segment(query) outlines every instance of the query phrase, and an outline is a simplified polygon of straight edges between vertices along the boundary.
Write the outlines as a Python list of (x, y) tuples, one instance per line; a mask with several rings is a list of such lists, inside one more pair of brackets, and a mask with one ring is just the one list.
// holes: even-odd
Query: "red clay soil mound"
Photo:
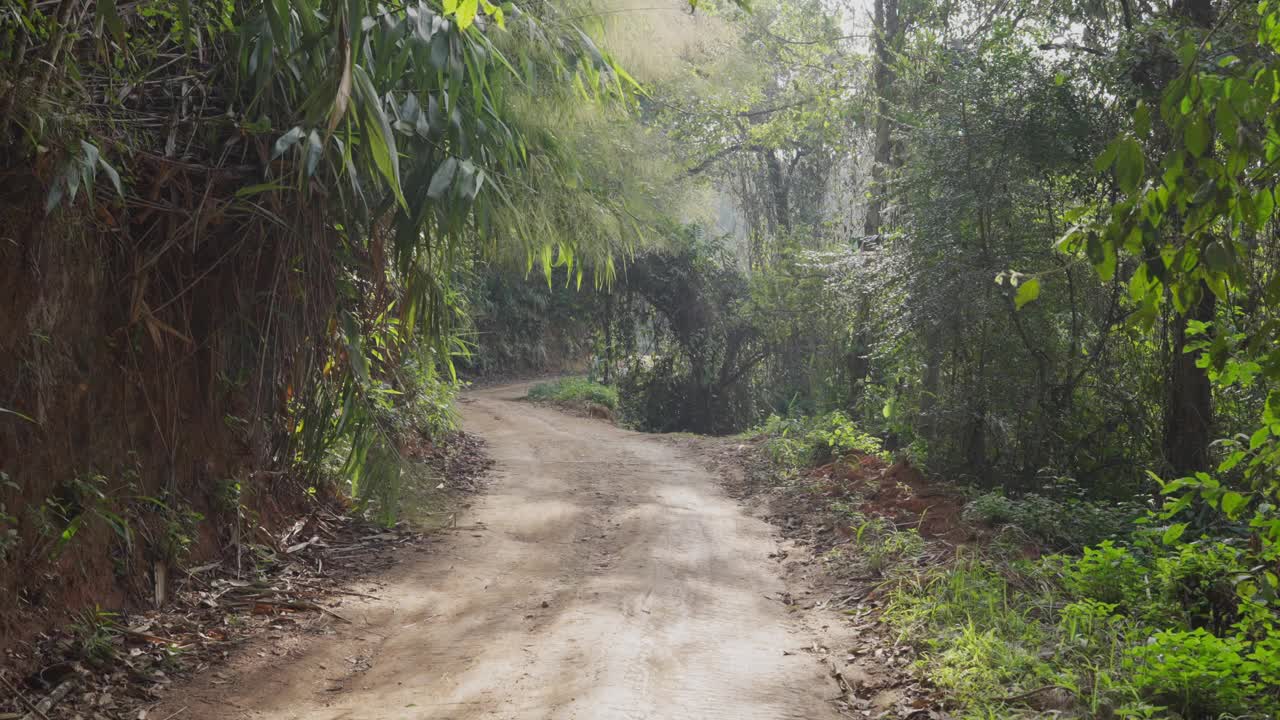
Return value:
[(810, 477), (821, 493), (830, 500), (850, 503), (864, 515), (884, 518), (901, 529), (916, 528), (925, 538), (939, 538), (955, 543), (971, 540), (974, 532), (961, 518), (965, 499), (951, 488), (929, 481), (915, 468), (903, 461), (888, 464), (872, 456), (853, 454), (811, 470)]

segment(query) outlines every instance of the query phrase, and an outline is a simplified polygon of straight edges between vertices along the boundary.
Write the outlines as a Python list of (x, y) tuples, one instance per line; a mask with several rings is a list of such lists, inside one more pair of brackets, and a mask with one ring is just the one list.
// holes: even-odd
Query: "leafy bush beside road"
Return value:
[(581, 377), (569, 377), (535, 385), (527, 392), (530, 400), (573, 404), (592, 403), (613, 410), (617, 408), (619, 401), (617, 390), (610, 386), (600, 384)]

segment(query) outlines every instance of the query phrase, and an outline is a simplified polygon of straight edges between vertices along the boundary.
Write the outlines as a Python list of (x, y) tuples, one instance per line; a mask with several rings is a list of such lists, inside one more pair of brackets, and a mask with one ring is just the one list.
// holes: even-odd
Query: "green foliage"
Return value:
[(893, 590), (885, 618), (905, 636), (929, 649), (922, 661), (923, 670), (973, 712), (1017, 717), (1021, 711), (1005, 704), (1015, 688), (1053, 684), (1070, 691), (1089, 717), (1104, 717), (1111, 713), (1138, 718), (1162, 708), (1184, 718), (1216, 718), (1225, 714), (1277, 712), (1280, 700), (1275, 691), (1276, 647), (1269, 619), (1258, 627), (1241, 620), (1252, 601), (1221, 582), (1240, 575), (1234, 550), (1218, 545), (1169, 548), (1155, 545), (1140, 551), (1105, 541), (1076, 557), (1048, 556), (1032, 563), (991, 558), (934, 570)]
[(569, 377), (546, 383), (540, 383), (533, 386), (528, 392), (529, 400), (548, 401), (574, 404), (591, 403), (613, 409), (618, 408), (619, 400), (617, 389), (594, 382), (582, 377)]
[(772, 415), (754, 432), (768, 436), (766, 447), (773, 460), (781, 467), (793, 470), (847, 458), (851, 454), (873, 457), (888, 464), (892, 459), (884, 450), (880, 440), (860, 430), (844, 413), (837, 411), (820, 416), (803, 418), (788, 418)]
[(860, 430), (844, 413), (837, 411), (818, 417), (813, 425), (806, 434), (806, 441), (813, 446), (816, 460), (820, 462), (829, 459), (842, 459), (853, 453), (877, 458), (884, 462), (890, 462), (891, 458), (883, 450), (881, 440)]
[[(332, 482), (352, 492), (360, 507), (391, 523), (401, 476), (394, 460), (410, 433), (442, 434), (453, 427), (454, 358), (467, 353), (466, 275), (477, 264), (492, 263), (561, 275), (572, 287), (608, 285), (625, 256), (647, 243), (660, 198), (675, 192), (668, 169), (651, 161), (662, 141), (649, 139), (632, 115), (640, 88), (570, 7), (425, 0), (388, 7), (369, 1), (181, 2), (136, 5), (56, 6), (17, 5), (0, 17), (5, 98), (0, 104), (6, 168), (30, 175), (53, 221), (93, 220), (91, 203), (100, 203), (98, 232), (112, 244), (112, 266), (148, 274), (104, 278), (103, 285), (137, 283), (128, 321), (163, 351), (166, 339), (218, 350), (238, 404), (245, 393), (253, 413), (225, 413), (228, 434), (271, 438), (252, 462), (276, 462), (303, 476), (300, 488)], [(133, 226), (128, 242), (118, 243), (124, 210), (146, 219), (155, 158), (198, 176), (182, 229)], [(233, 292), (208, 291), (242, 269), (249, 280)], [(206, 233), (225, 250), (196, 253)], [(62, 531), (73, 536), (80, 521), (69, 512)], [(200, 86), (199, 112), (186, 92)], [(195, 256), (178, 259), (172, 248), (189, 248)], [(180, 133), (168, 117), (185, 117)]]
[(913, 559), (921, 555), (925, 549), (924, 540), (914, 528), (903, 531), (877, 532), (867, 533), (868, 526), (865, 524), (857, 528), (858, 546), (859, 553), (868, 570), (877, 575), (882, 574), (886, 569), (906, 560)]
[(566, 267), (554, 268), (550, 285), (541, 274), (527, 275), (522, 268), (515, 269), (493, 264), (481, 264), (464, 279), (470, 327), (464, 335), (471, 352), (457, 360), (460, 373), (469, 377), (501, 376), (505, 374), (550, 373), (577, 367), (590, 351), (592, 333), (597, 329), (596, 314), (601, 294), (588, 287), (578, 287)]
[(1157, 632), (1148, 643), (1131, 648), (1127, 653), (1134, 665), (1134, 684), (1154, 702), (1167, 707), (1185, 718), (1210, 718), (1250, 711), (1269, 712), (1267, 708), (1258, 702), (1263, 687), (1257, 683), (1251, 667), (1246, 667), (1244, 643), (1236, 638), (1218, 638), (1201, 628), (1192, 631), (1168, 630)]
[[(1133, 310), (1131, 324), (1150, 332), (1162, 315), (1173, 315), (1189, 339), (1178, 351), (1197, 358), (1196, 364), (1232, 413), (1240, 436), (1229, 438), (1215, 478), (1200, 468), (1176, 467), (1179, 475), (1202, 471), (1161, 485), (1169, 498), (1161, 518), (1167, 520), (1190, 508), (1193, 500), (1203, 501), (1233, 521), (1251, 512), (1249, 523), (1265, 546), (1263, 557), (1273, 555), (1280, 542), (1280, 481), (1274, 403), (1280, 372), (1272, 339), (1280, 325), (1280, 293), (1273, 239), (1274, 187), (1280, 176), (1274, 161), (1280, 143), (1273, 111), (1274, 74), (1280, 66), (1276, 31), (1280, 12), (1266, 0), (1251, 8), (1241, 5), (1224, 8), (1217, 22), (1180, 22), (1165, 40), (1175, 61), (1154, 89), (1136, 104), (1130, 123), (1097, 161), (1099, 169), (1113, 168), (1119, 195), (1100, 208), (1082, 207), (1070, 214), (1074, 225), (1059, 243), (1065, 251), (1084, 254), (1101, 277), (1124, 283)], [(1174, 523), (1169, 534), (1173, 541), (1186, 523)]]
[(977, 494), (965, 507), (964, 515), (967, 520), (995, 527), (1009, 526), (1055, 549), (1077, 548), (1128, 534), (1132, 528), (1132, 521), (1141, 513), (1133, 503), (1118, 503), (1067, 496), (1051, 497), (1031, 492), (1017, 497), (1009, 497), (999, 490)]
[(885, 614), (886, 620), (906, 637), (917, 638), (928, 649), (920, 661), (932, 680), (968, 706), (1000, 708), (1000, 697), (1016, 694), (1018, 687), (1028, 687), (1049, 676), (1049, 667), (1037, 654), (1048, 630), (1037, 621), (1037, 611), (1053, 605), (1052, 594), (1026, 595), (1009, 586), (1004, 576), (991, 565), (978, 561), (952, 567), (945, 573), (934, 573), (902, 586), (893, 593)]
[(1158, 558), (1154, 574), (1155, 584), (1164, 597), (1179, 612), (1181, 623), (1193, 627), (1207, 627), (1216, 633), (1228, 633), (1239, 619), (1238, 606), (1240, 601), (1234, 585), (1249, 576), (1249, 569), (1243, 563), (1245, 553), (1220, 541), (1179, 545), (1173, 551)]
[(140, 528), (139, 532), (146, 536), (147, 544), (156, 554), (158, 558), (180, 567), (185, 561), (196, 539), (198, 524), (205, 519), (202, 514), (193, 510), (188, 503), (177, 497), (158, 498), (143, 496), (136, 499), (141, 508), (133, 513), (146, 522), (147, 527)]
[(751, 387), (752, 375), (767, 355), (759, 329), (743, 313), (750, 300), (747, 278), (722, 239), (708, 238), (702, 228), (671, 225), (669, 247), (637, 255), (628, 269), (617, 306), (608, 321), (628, 341), (621, 349), (628, 353), (617, 382), (624, 416), (640, 429), (659, 432), (686, 431), (725, 434), (738, 431), (758, 418), (759, 407)]
[(116, 623), (118, 615), (95, 606), (94, 608), (81, 611), (70, 625), (70, 629), (75, 639), (77, 651), (81, 658), (92, 663), (102, 663), (113, 660), (116, 654)]
[(1119, 607), (1133, 608), (1147, 580), (1147, 571), (1126, 547), (1114, 545), (1111, 541), (1104, 541), (1095, 547), (1085, 547), (1081, 558), (1066, 563), (1062, 580), (1064, 588), (1075, 597), (1082, 598), (1082, 602), (1106, 604), (1111, 611)]

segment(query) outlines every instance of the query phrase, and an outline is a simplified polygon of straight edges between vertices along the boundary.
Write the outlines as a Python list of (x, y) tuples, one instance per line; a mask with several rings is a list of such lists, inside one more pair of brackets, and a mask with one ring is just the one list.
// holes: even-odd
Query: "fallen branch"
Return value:
[(75, 680), (68, 680), (61, 683), (47, 696), (33, 706), (28, 699), (20, 693), (6, 680), (6, 684), (13, 691), (31, 708), (31, 712), (22, 717), (22, 720), (35, 720), (39, 718), (49, 720), (48, 712), (69, 693), (75, 684)]
[(350, 624), (354, 624), (352, 621), (340, 615), (335, 612), (316, 603), (301, 601), (293, 601), (274, 600), (270, 601), (253, 601), (252, 604), (255, 608), (262, 606), (271, 607), (278, 607), (296, 610), (308, 610), (320, 612), (331, 616), (343, 622)]

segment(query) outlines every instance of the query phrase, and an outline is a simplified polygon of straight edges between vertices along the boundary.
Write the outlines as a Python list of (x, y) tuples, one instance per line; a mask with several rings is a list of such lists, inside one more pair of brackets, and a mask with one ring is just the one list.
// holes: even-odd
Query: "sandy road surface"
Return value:
[(396, 567), (377, 599), (343, 607), (355, 622), (285, 653), (244, 661), (220, 681), (180, 692), (166, 705), (186, 709), (178, 717), (208, 720), (228, 718), (333, 720), (452, 719), (821, 720), (838, 717), (825, 700), (838, 692), (813, 656), (795, 651), (810, 644), (780, 602), (765, 597), (783, 588), (767, 555), (777, 547), (769, 525), (745, 515), (698, 463), (657, 438), (518, 402), (526, 386), (505, 386), (471, 393), (463, 405), (465, 427), (485, 437), (496, 464), (491, 489), (460, 522), (464, 528), (435, 543), (429, 552)]

